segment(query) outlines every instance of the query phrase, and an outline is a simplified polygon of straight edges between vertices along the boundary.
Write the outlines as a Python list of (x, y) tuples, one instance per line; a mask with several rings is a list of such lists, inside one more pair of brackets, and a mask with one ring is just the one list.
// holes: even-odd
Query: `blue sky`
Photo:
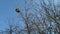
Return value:
[[(9, 20), (15, 19), (13, 20), (17, 22), (19, 21), (18, 15), (15, 11), (15, 8), (18, 7), (22, 9), (25, 7), (23, 7), (24, 5), (24, 0), (0, 0), (0, 30), (3, 30), (7, 28), (8, 26), (8, 24)], [(36, 2), (38, 2), (37, 0)], [(55, 0), (55, 2), (56, 2), (56, 1)], [(21, 22), (21, 24), (22, 24), (22, 23)]]
[(19, 3), (23, 5), (23, 0), (0, 0), (0, 30), (3, 30), (8, 27), (8, 22), (10, 19), (11, 21), (13, 17), (14, 21), (18, 20), (17, 21), (19, 20), (18, 15), (15, 11), (16, 6), (17, 7), (21, 7), (19, 6), (23, 7), (20, 5), (19, 4)]

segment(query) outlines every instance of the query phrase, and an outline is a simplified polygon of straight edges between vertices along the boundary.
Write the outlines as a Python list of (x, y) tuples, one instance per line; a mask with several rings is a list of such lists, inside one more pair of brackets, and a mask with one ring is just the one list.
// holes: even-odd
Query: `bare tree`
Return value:
[[(59, 10), (60, 12), (60, 7), (59, 3), (55, 3), (55, 0), (24, 0), (24, 8), (23, 9), (19, 8), (16, 8), (16, 11), (19, 15), (20, 20), (22, 20), (24, 24), (24, 28), (23, 29), (19, 27), (21, 26), (19, 25), (12, 25), (14, 24), (10, 25), (9, 24), (9, 29), (7, 29), (8, 34), (12, 34), (14, 32), (16, 34), (60, 34), (60, 14)], [(17, 24), (19, 24), (18, 22)], [(21, 3), (21, 5), (22, 5), (22, 4)], [(58, 5), (57, 6), (57, 4), (58, 4)]]
[[(29, 1), (28, 0), (25, 0), (25, 7), (24, 8), (25, 8), (25, 11), (23, 15), (23, 11), (20, 12), (20, 16), (22, 16), (23, 20), (25, 21), (25, 24), (27, 29), (27, 32), (28, 34), (31, 34), (31, 32), (33, 33), (33, 31), (37, 31), (35, 34), (37, 33), (37, 34), (49, 34), (50, 33), (50, 34), (53, 34), (54, 33), (54, 34), (57, 34), (58, 33), (59, 34), (60, 31), (60, 14), (59, 14), (59, 10), (58, 10), (59, 4), (57, 3), (57, 4), (54, 3), (54, 0), (38, 0), (39, 2), (36, 2), (32, 0), (29, 0)], [(30, 6), (29, 7), (27, 7), (28, 4), (27, 4), (30, 1)], [(31, 31), (33, 29), (33, 31)], [(30, 24), (30, 23), (32, 23)], [(57, 4), (58, 4), (58, 5)], [(31, 16), (30, 16), (31, 15)], [(30, 25), (30, 26), (29, 26)], [(56, 27), (57, 27), (57, 28)], [(31, 28), (31, 29), (30, 29)], [(37, 33), (38, 32), (38, 33)]]

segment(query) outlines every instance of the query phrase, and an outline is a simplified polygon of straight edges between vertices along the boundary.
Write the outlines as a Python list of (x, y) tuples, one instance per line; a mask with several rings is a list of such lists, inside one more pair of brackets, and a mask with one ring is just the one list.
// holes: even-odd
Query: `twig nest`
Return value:
[(15, 9), (18, 14), (20, 12), (19, 8), (17, 8)]

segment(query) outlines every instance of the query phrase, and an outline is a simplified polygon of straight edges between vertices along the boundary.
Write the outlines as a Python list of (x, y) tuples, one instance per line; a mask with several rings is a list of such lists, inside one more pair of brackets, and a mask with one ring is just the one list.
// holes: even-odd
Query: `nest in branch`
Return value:
[(15, 9), (18, 14), (20, 12), (19, 8), (17, 8)]

